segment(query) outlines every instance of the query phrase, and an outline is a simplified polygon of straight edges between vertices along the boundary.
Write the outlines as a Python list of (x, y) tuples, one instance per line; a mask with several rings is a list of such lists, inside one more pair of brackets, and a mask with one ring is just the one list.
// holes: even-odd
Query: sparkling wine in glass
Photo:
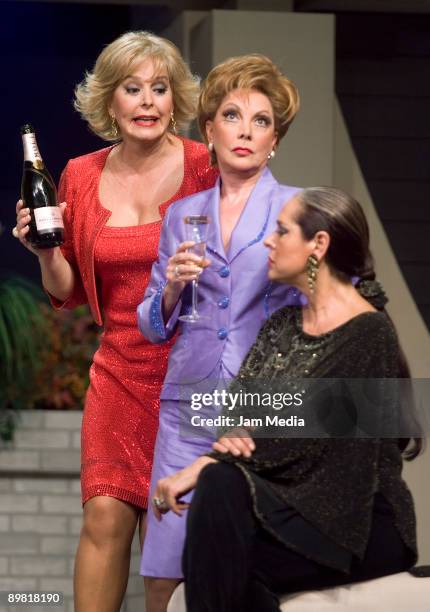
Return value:
[[(188, 249), (188, 251), (194, 253), (200, 257), (203, 264), (206, 252), (206, 244), (209, 225), (210, 220), (208, 216), (204, 215), (191, 215), (184, 218), (186, 237), (186, 241), (193, 241), (194, 245)], [(192, 281), (192, 309), (190, 314), (179, 316), (180, 321), (195, 322), (210, 318), (198, 313), (197, 305), (198, 283), (198, 279)]]

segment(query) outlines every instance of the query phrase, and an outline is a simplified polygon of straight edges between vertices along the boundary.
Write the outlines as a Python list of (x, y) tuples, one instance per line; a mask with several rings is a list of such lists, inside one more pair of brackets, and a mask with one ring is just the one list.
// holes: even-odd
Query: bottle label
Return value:
[(37, 145), (36, 138), (34, 133), (28, 133), (22, 135), (23, 142), (24, 156), (24, 161), (29, 161), (33, 163), (37, 168), (41, 164), (43, 165), (42, 159)]
[(48, 207), (40, 207), (33, 210), (36, 226), (39, 233), (49, 233), (64, 228), (62, 216), (60, 208), (57, 206), (52, 206)]

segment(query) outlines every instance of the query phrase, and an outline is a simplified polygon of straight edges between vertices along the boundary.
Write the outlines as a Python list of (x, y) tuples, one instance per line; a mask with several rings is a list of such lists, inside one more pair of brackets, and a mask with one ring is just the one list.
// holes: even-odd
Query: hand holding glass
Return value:
[[(187, 216), (184, 218), (186, 237), (186, 241), (193, 241), (195, 244), (187, 250), (192, 252), (201, 257), (202, 264), (204, 260), (206, 251), (206, 244), (210, 218), (204, 215), (198, 216)], [(192, 281), (192, 309), (190, 314), (179, 316), (180, 321), (195, 322), (209, 318), (199, 314), (197, 308), (197, 296), (198, 282), (197, 279)]]

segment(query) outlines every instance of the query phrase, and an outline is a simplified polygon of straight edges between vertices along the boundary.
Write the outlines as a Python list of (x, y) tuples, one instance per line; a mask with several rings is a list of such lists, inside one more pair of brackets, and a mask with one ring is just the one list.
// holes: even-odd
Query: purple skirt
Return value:
[[(190, 464), (197, 458), (211, 450), (212, 444), (215, 440), (216, 430), (205, 431), (201, 428), (190, 427), (190, 419), (194, 414), (190, 408), (189, 402), (170, 400), (161, 400), (160, 407), (160, 419), (154, 455), (154, 461), (151, 479), (149, 500), (153, 497), (156, 484), (159, 479), (175, 473)], [(141, 562), (140, 574), (144, 576), (182, 579), (182, 554), (185, 538), (187, 511), (183, 511), (182, 518), (170, 511), (164, 515), (159, 523), (152, 512), (152, 503), (148, 502), (148, 525)], [(192, 492), (183, 497), (184, 501), (190, 501), (192, 497)]]

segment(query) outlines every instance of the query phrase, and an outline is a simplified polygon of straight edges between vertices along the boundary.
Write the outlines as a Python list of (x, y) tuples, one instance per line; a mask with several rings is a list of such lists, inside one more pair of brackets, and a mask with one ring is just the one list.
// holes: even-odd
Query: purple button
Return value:
[(230, 301), (229, 297), (225, 296), (218, 301), (218, 307), (222, 309), (226, 309), (229, 305)]
[(217, 333), (218, 338), (221, 340), (223, 340), (227, 338), (228, 334), (228, 330), (225, 328), (220, 328)]

